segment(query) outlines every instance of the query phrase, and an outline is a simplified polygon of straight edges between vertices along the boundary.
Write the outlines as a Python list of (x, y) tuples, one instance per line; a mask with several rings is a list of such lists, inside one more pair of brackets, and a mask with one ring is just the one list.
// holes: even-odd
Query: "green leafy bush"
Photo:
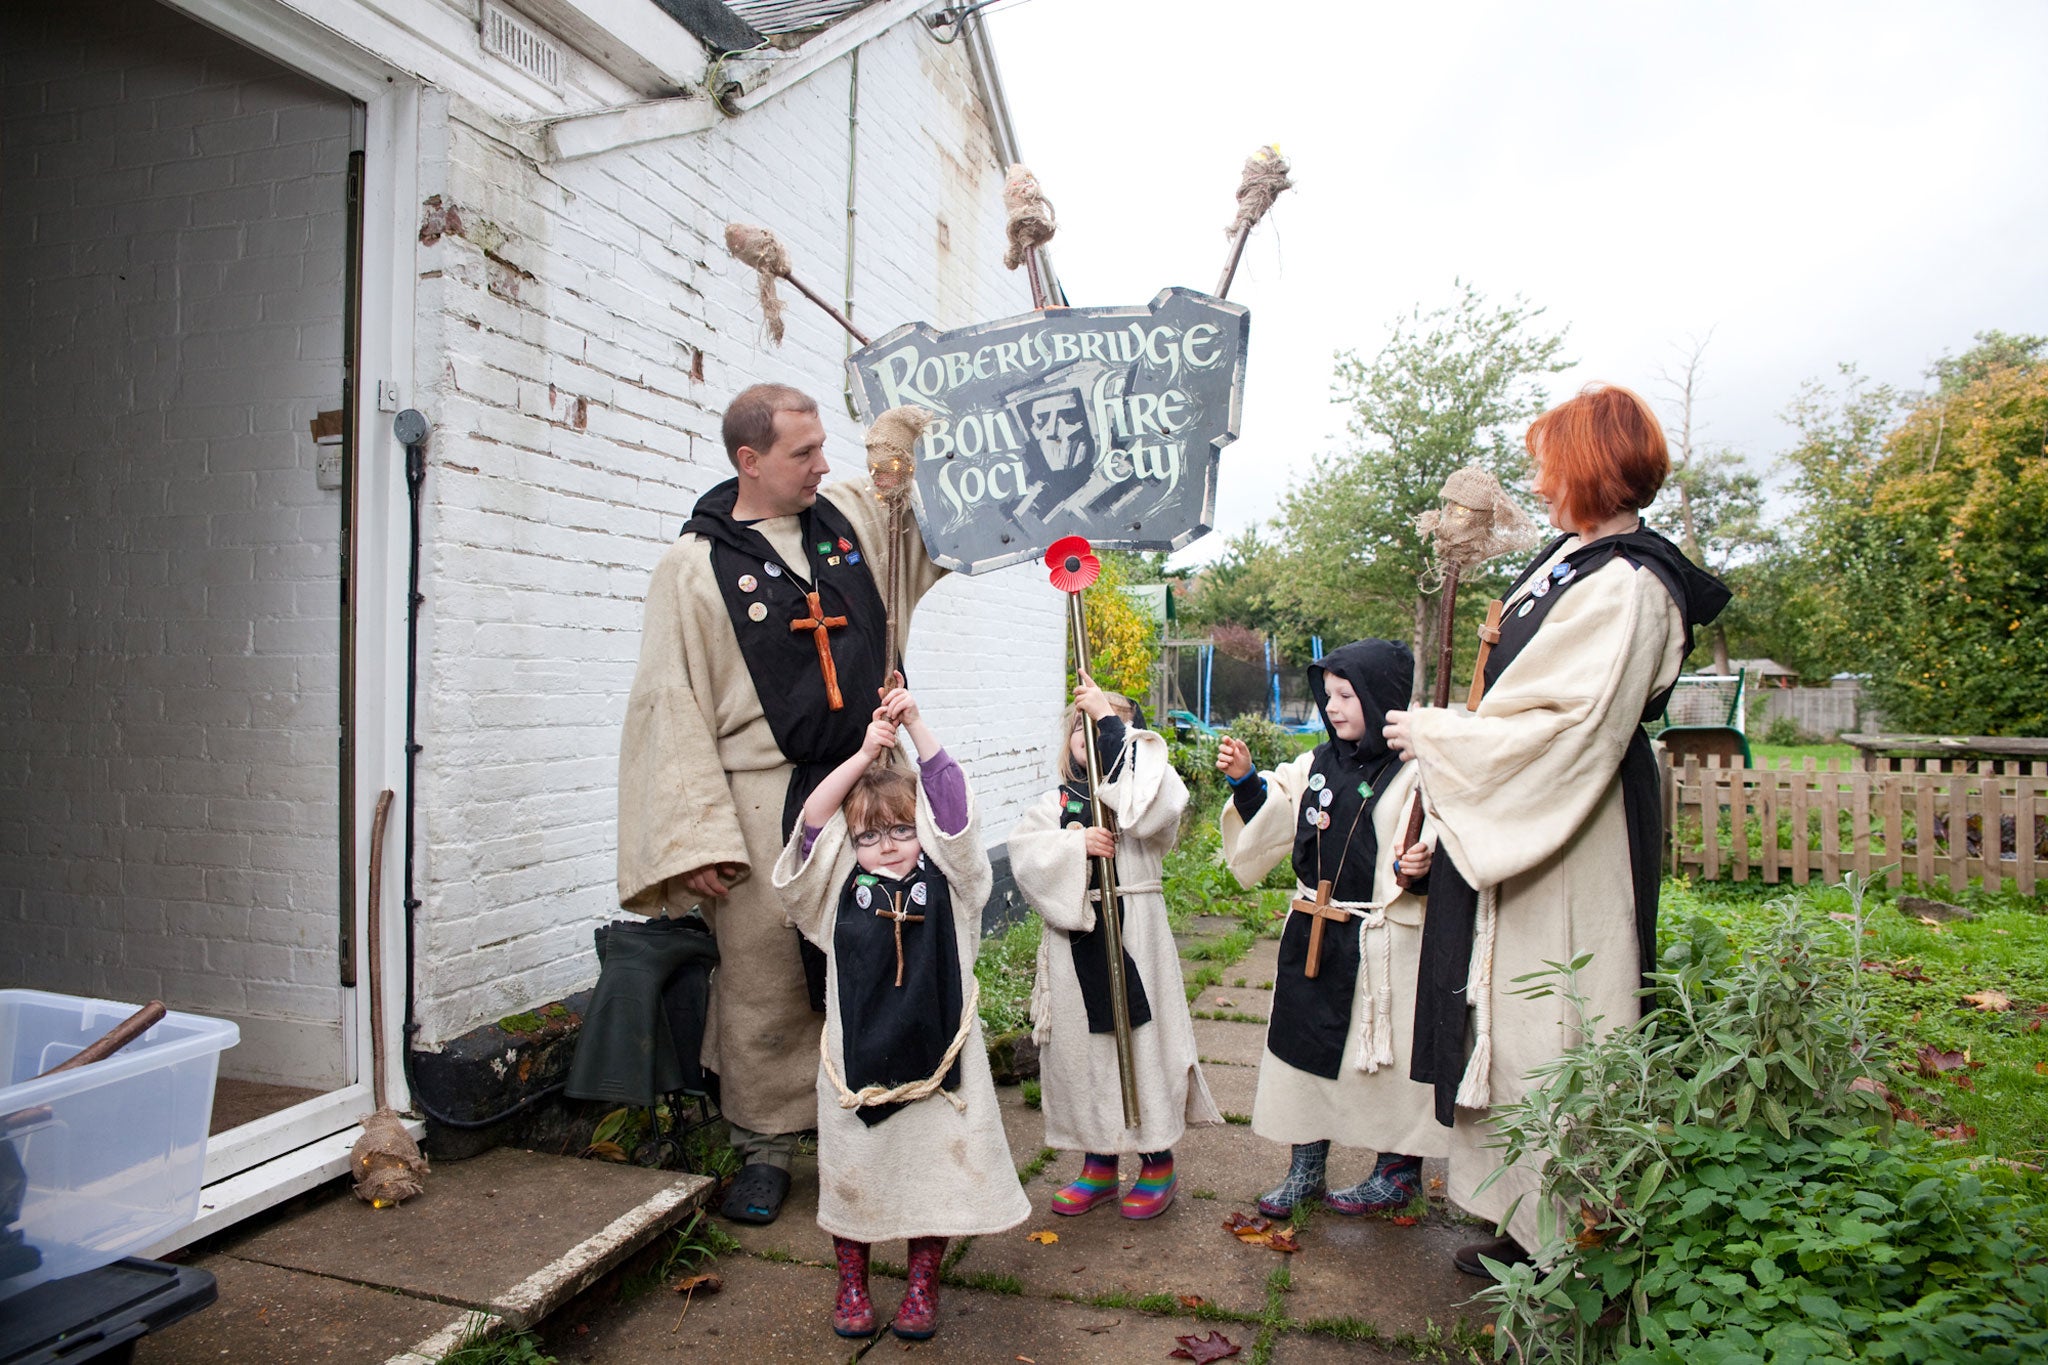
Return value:
[(1253, 767), (1261, 771), (1271, 771), (1295, 757), (1302, 749), (1297, 737), (1277, 724), (1261, 716), (1246, 714), (1234, 718), (1225, 729), (1227, 733), (1243, 742), (1249, 750)]
[(980, 985), (979, 1013), (985, 1034), (991, 1037), (1029, 1026), (1030, 994), (1035, 981), (1038, 946), (1043, 933), (1043, 920), (1034, 910), (1022, 920), (981, 943), (974, 970)]
[[(1994, 1162), (1976, 1166), (1908, 1125), (1892, 1130), (1879, 1088), (1865, 1072), (1868, 1011), (1856, 960), (1824, 947), (1836, 931), (1787, 900), (1767, 940), (1738, 956), (1719, 927), (1700, 919), (1667, 940), (1655, 1012), (1543, 1067), (1524, 1100), (1495, 1107), (1510, 1160), (1552, 1158), (1543, 1178), (1541, 1266), (1515, 1268), (1485, 1294), (1497, 1304), (1496, 1353), (1532, 1359), (1698, 1365), (1708, 1362), (2029, 1361), (2048, 1353), (2047, 1189), (2037, 1175)], [(1583, 960), (1538, 975), (1530, 995), (1560, 994), (1584, 1011), (1571, 976)], [(1861, 940), (1860, 897), (1849, 928), (1851, 949)]]

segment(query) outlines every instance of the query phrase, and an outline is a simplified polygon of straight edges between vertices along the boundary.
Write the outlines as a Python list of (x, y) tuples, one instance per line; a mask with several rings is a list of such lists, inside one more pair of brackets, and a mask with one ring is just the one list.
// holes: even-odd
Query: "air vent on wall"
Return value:
[(481, 43), (484, 51), (504, 60), (551, 88), (559, 88), (563, 53), (561, 48), (519, 16), (495, 5), (487, 3), (482, 6), (481, 25)]

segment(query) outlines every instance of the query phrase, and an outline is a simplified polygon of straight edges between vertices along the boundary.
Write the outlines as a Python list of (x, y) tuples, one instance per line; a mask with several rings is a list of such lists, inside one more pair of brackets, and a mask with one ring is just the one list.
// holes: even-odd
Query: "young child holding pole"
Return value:
[[(1325, 743), (1268, 773), (1257, 773), (1241, 740), (1225, 737), (1216, 763), (1233, 788), (1220, 817), (1224, 860), (1243, 885), (1253, 887), (1282, 859), (1291, 857), (1297, 885), (1283, 934), (1252, 1122), (1254, 1132), (1292, 1147), (1286, 1179), (1259, 1200), (1261, 1213), (1280, 1218), (1311, 1197), (1342, 1214), (1382, 1213), (1405, 1206), (1421, 1192), (1421, 1160), (1448, 1151), (1448, 1131), (1434, 1121), (1432, 1089), (1408, 1079), (1426, 879), (1435, 831), (1402, 849), (1416, 771), (1389, 750), (1381, 733), (1386, 712), (1407, 706), (1413, 670), (1411, 651), (1394, 641), (1366, 640), (1343, 646), (1308, 667), (1309, 682), (1329, 736)], [(1331, 1141), (1376, 1152), (1372, 1175), (1345, 1190), (1327, 1191), (1326, 1166)], [(1410, 881), (1405, 891), (1396, 884), (1397, 861)]]
[[(938, 1277), (948, 1238), (996, 1233), (1021, 1223), (1030, 1212), (1006, 1143), (980, 1026), (974, 965), (992, 874), (963, 774), (922, 719), (914, 698), (898, 686), (878, 706), (860, 751), (826, 776), (804, 803), (801, 821), (772, 872), (790, 922), (827, 955), (827, 999), (818, 1078), (819, 1225), (833, 1237), (840, 1281), (831, 1321), (841, 1336), (869, 1336), (877, 1324), (867, 1285), (872, 1243), (901, 1238), (908, 1240), (908, 1286), (890, 1327), (901, 1338), (921, 1341), (936, 1331)], [(910, 736), (920, 760), (917, 776), (881, 759), (897, 749), (899, 727)]]
[[(1075, 1216), (1114, 1199), (1126, 1219), (1152, 1219), (1169, 1207), (1177, 1185), (1172, 1149), (1187, 1125), (1221, 1123), (1198, 1063), (1178, 955), (1168, 924), (1162, 886), (1162, 860), (1174, 844), (1188, 795), (1160, 736), (1144, 728), (1135, 703), (1100, 688), (1084, 673), (1062, 723), (1053, 764), (1060, 784), (1032, 806), (1007, 837), (1012, 869), (1021, 891), (1045, 919), (1031, 1004), (1034, 1040), (1039, 1043), (1045, 1146), (1083, 1153), (1080, 1176), (1051, 1197), (1051, 1212)], [(1093, 860), (1115, 857), (1127, 1001), (1141, 1123), (1126, 1127), (1108, 980), (1109, 966)], [(1104, 806), (1115, 828), (1090, 825), (1085, 716), (1094, 718)], [(1120, 1158), (1138, 1158), (1137, 1179), (1120, 1195)]]

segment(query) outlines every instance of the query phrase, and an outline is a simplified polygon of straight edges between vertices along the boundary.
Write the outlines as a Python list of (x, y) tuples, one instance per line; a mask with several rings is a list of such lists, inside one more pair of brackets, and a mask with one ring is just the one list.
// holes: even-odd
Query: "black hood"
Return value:
[[(1307, 680), (1336, 756), (1351, 764), (1361, 764), (1387, 753), (1383, 731), (1388, 711), (1408, 708), (1414, 673), (1413, 655), (1406, 645), (1384, 639), (1371, 639), (1344, 644), (1307, 668)], [(1328, 722), (1326, 675), (1332, 673), (1346, 680), (1360, 699), (1365, 715), (1365, 731), (1358, 741), (1341, 740)]]
[(1652, 568), (1675, 600), (1684, 622), (1685, 653), (1689, 655), (1693, 647), (1695, 629), (1712, 623), (1731, 600), (1731, 590), (1716, 576), (1692, 562), (1677, 545), (1661, 534), (1642, 525), (1638, 530), (1613, 538), (1620, 552), (1639, 565)]

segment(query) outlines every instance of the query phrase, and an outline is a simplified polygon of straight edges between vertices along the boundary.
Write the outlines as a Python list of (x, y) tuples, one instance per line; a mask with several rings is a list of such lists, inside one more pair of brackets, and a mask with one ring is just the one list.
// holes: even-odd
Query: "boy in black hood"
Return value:
[[(1287, 1216), (1300, 1201), (1321, 1196), (1326, 1207), (1343, 1214), (1388, 1212), (1405, 1206), (1421, 1193), (1421, 1159), (1445, 1152), (1444, 1137), (1431, 1119), (1429, 1089), (1408, 1079), (1411, 1002), (1433, 832), (1401, 850), (1414, 784), (1414, 771), (1389, 750), (1381, 734), (1387, 712), (1407, 705), (1414, 664), (1409, 649), (1393, 641), (1367, 640), (1345, 645), (1310, 667), (1309, 681), (1329, 737), (1312, 751), (1267, 773), (1254, 773), (1247, 747), (1232, 737), (1222, 742), (1217, 763), (1233, 786), (1221, 820), (1225, 861), (1248, 888), (1283, 858), (1291, 858), (1297, 885), (1284, 931), (1252, 1126), (1257, 1133), (1292, 1147), (1288, 1176), (1259, 1202), (1267, 1216)], [(1331, 1140), (1377, 1152), (1374, 1173), (1354, 1186), (1326, 1193), (1326, 1161)], [(1396, 861), (1412, 882), (1405, 891), (1395, 883)]]

